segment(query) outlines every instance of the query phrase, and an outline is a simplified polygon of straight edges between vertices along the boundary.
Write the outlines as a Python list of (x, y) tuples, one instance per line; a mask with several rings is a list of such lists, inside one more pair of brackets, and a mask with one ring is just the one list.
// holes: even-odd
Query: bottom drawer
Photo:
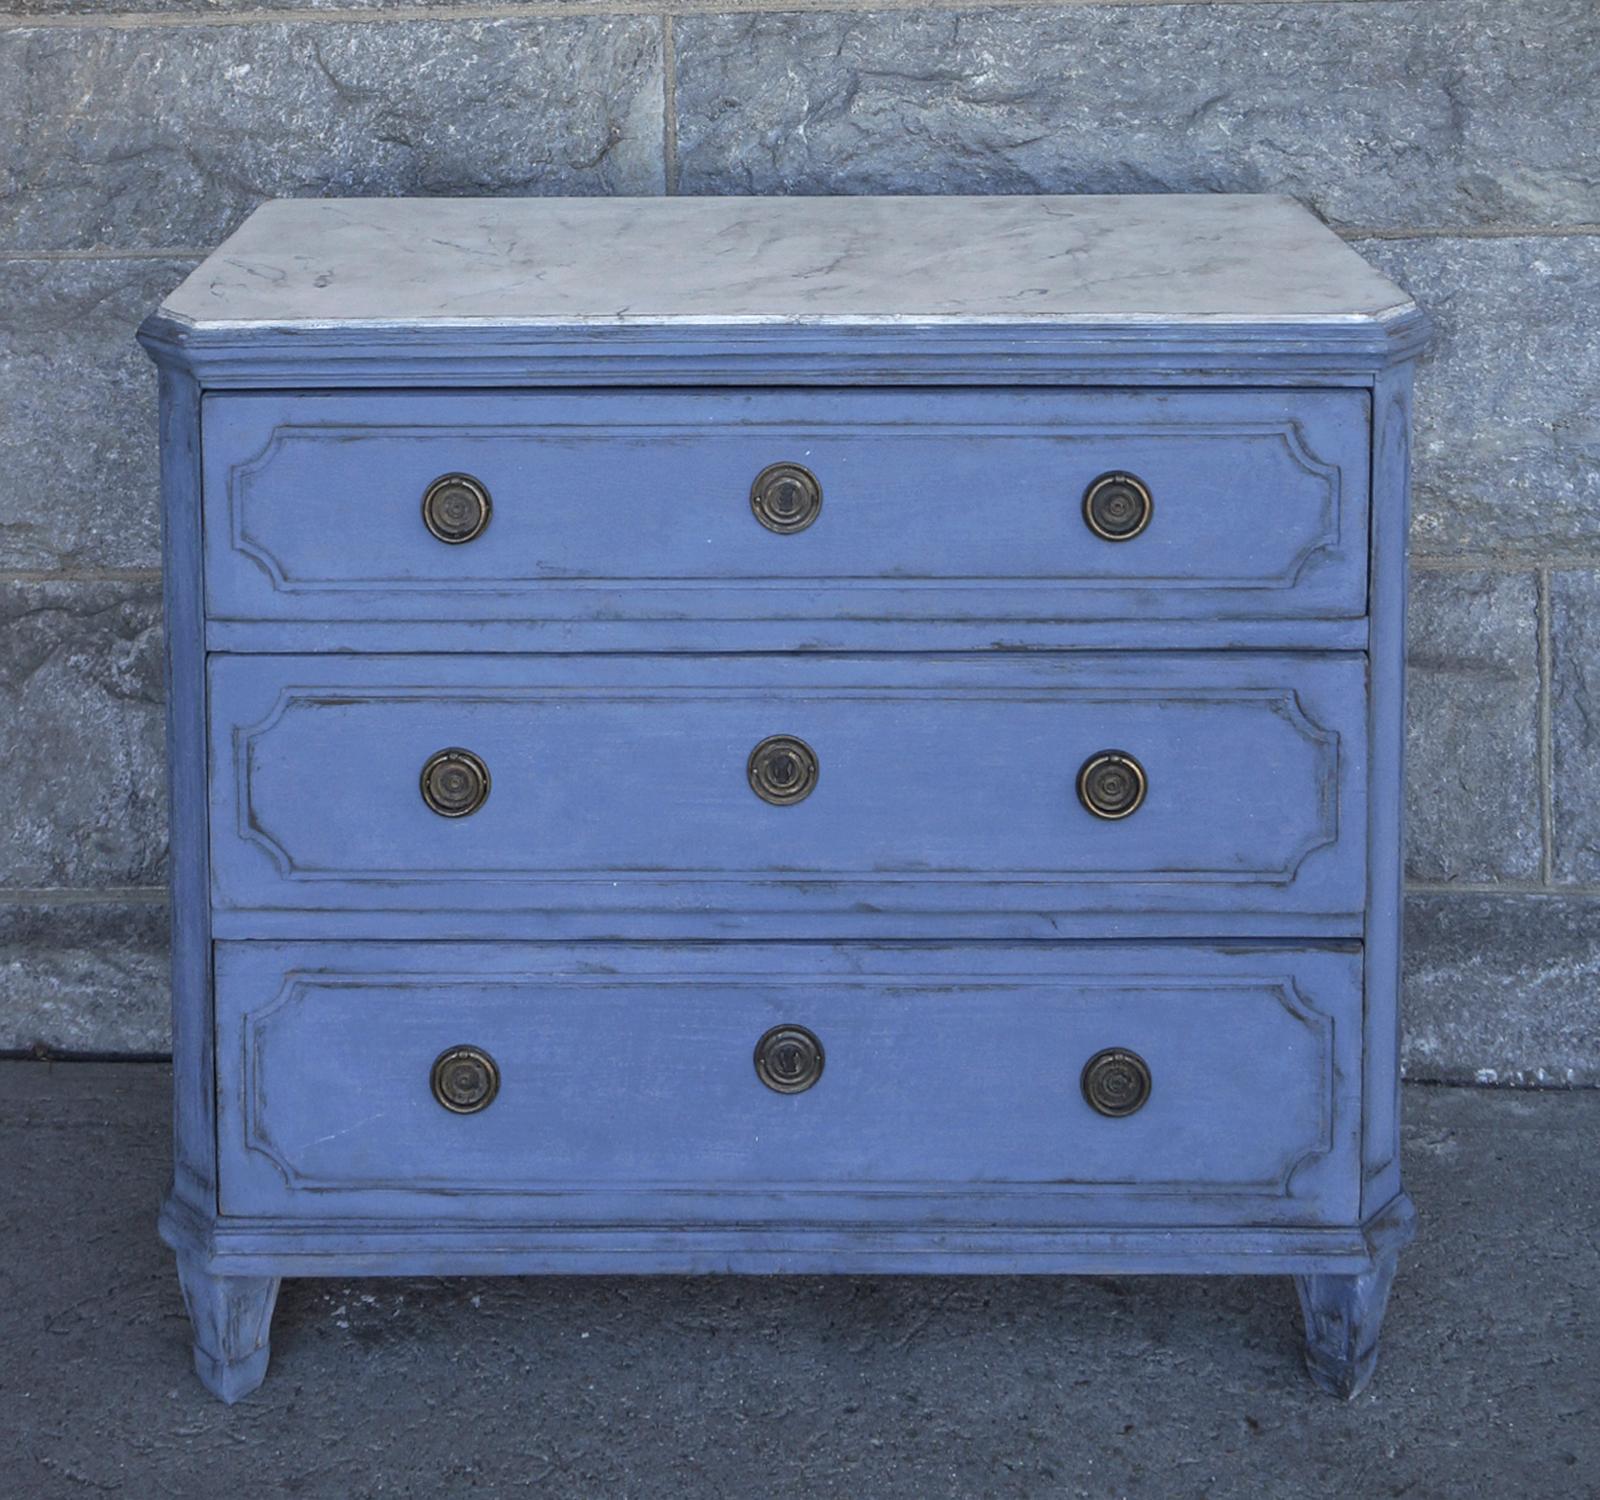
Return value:
[[(808, 1222), (1105, 1224), (1353, 1222), (1358, 1189), (1361, 957), (1354, 949), (1165, 944), (596, 946), (224, 942), (216, 946), (220, 1208), (231, 1216), (608, 1223)], [(761, 1039), (785, 1027), (808, 1035)]]

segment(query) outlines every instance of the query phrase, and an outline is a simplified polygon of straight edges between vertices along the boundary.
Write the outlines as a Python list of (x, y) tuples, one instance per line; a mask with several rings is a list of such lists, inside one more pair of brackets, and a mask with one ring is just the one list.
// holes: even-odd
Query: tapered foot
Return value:
[(1295, 1276), (1305, 1324), (1307, 1370), (1315, 1383), (1326, 1392), (1350, 1401), (1367, 1386), (1375, 1370), (1381, 1328), (1400, 1251), (1414, 1234), (1414, 1213), (1409, 1198), (1402, 1195), (1364, 1229), (1373, 1260), (1371, 1268), (1355, 1274), (1315, 1274)]
[(262, 1384), (268, 1366), (270, 1324), (280, 1283), (278, 1278), (219, 1276), (205, 1270), (197, 1258), (182, 1252), (177, 1256), (180, 1284), (193, 1327), (195, 1370), (205, 1387), (230, 1406)]
[(1355, 1275), (1315, 1274), (1295, 1277), (1306, 1329), (1306, 1368), (1321, 1389), (1347, 1400), (1359, 1394), (1369, 1382), (1376, 1366), (1379, 1333), (1398, 1256), (1391, 1253), (1381, 1257), (1372, 1270)]

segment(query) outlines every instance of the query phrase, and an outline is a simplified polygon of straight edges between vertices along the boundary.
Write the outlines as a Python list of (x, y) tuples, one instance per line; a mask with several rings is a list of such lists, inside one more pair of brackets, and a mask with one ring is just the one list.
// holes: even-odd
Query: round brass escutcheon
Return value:
[(1123, 1049), (1106, 1049), (1092, 1056), (1083, 1069), (1080, 1085), (1087, 1104), (1106, 1117), (1118, 1118), (1133, 1114), (1148, 1101), (1152, 1085), (1149, 1067), (1137, 1053)]
[(768, 1030), (757, 1043), (754, 1058), (757, 1075), (766, 1086), (777, 1092), (789, 1094), (802, 1092), (810, 1088), (820, 1079), (824, 1065), (824, 1053), (819, 1039), (806, 1028), (793, 1025), (781, 1025)]
[(1077, 780), (1077, 792), (1082, 805), (1094, 816), (1107, 820), (1119, 820), (1134, 813), (1144, 801), (1147, 790), (1147, 779), (1140, 763), (1125, 752), (1108, 750), (1090, 757), (1080, 770)]
[(779, 735), (767, 738), (760, 742), (750, 754), (746, 771), (752, 790), (766, 802), (779, 806), (792, 805), (805, 799), (816, 786), (819, 776), (819, 766), (816, 754), (804, 741), (792, 736)]
[(486, 1109), (496, 1096), (500, 1081), (498, 1067), (490, 1055), (476, 1047), (463, 1045), (449, 1048), (436, 1059), (431, 1070), (431, 1089), (438, 1103), (453, 1113), (470, 1114)]
[(422, 515), (426, 526), (435, 538), (449, 544), (461, 544), (471, 541), (483, 532), (491, 519), (492, 505), (488, 491), (479, 481), (466, 474), (448, 474), (436, 479), (425, 491), (422, 502)]
[(759, 522), (771, 531), (784, 534), (799, 532), (810, 526), (820, 514), (822, 499), (821, 485), (814, 475), (801, 465), (786, 462), (772, 465), (762, 470), (753, 483), (750, 495), (751, 508)]
[(421, 795), (429, 808), (441, 817), (458, 818), (474, 813), (485, 803), (490, 791), (490, 776), (484, 761), (469, 751), (456, 746), (439, 751), (430, 757), (423, 767), (420, 778)]
[(1149, 524), (1153, 513), (1153, 500), (1149, 489), (1140, 479), (1128, 473), (1114, 472), (1100, 476), (1089, 485), (1083, 499), (1084, 520), (1090, 530), (1103, 539), (1116, 542), (1128, 541), (1142, 533)]

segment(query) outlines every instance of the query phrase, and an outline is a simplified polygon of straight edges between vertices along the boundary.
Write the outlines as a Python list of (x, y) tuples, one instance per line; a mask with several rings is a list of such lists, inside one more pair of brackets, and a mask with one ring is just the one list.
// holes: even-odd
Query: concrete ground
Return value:
[(1600, 1484), (1600, 1092), (1538, 1094), (1414, 1087), (1406, 1089), (1408, 1182), (1420, 1208), (1420, 1240), (1401, 1264), (1376, 1381), (1348, 1407), (1316, 1392), (1300, 1371), (1298, 1311), (1287, 1279), (599, 1279), (286, 1282), (277, 1310), (273, 1367), (261, 1392), (231, 1410), (207, 1397), (189, 1372), (188, 1333), (172, 1267), (152, 1225), (167, 1173), (168, 1070), (155, 1065), (0, 1063), (0, 1166), (7, 1193), (0, 1240), (0, 1496), (431, 1497), (478, 1494), (604, 1497), (1202, 1497), (1599, 1497)]

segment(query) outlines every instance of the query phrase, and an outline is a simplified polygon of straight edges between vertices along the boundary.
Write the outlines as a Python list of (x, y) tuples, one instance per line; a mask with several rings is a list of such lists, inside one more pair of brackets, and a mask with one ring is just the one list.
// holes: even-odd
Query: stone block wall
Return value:
[(1406, 1070), (1420, 1079), (1600, 1083), (1600, 84), (1600, 11), (1591, 0), (1085, 0), (993, 6), (782, 0), (533, 0), (0, 0), (0, 808), (0, 1049), (149, 1054), (165, 1048), (165, 866), (153, 379), (131, 337), (139, 317), (263, 197), (307, 194), (1285, 192), (1307, 203), (1431, 310), (1438, 339), (1420, 375), (1414, 558)]

